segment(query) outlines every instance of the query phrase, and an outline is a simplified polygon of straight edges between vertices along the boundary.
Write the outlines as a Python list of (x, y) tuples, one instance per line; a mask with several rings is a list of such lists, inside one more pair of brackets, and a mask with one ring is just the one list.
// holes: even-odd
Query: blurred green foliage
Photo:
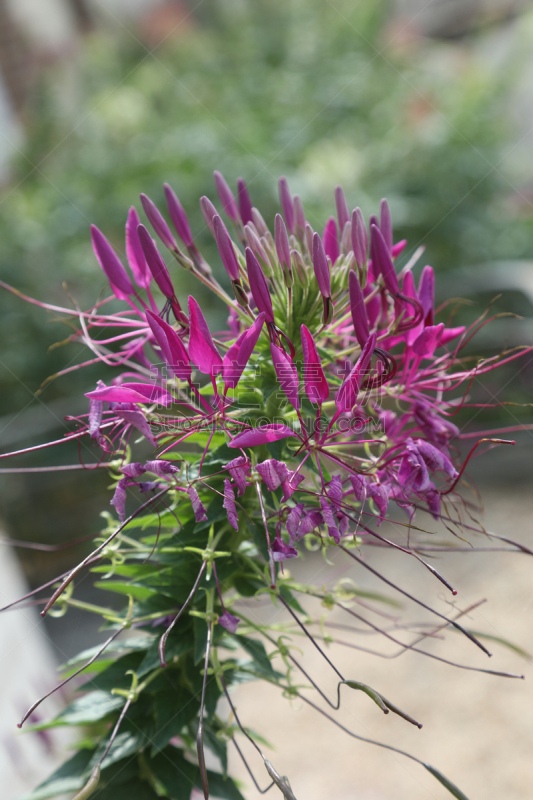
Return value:
[[(122, 252), (125, 215), (142, 190), (163, 208), (162, 182), (170, 182), (187, 210), (199, 245), (217, 261), (197, 200), (204, 193), (217, 202), (211, 171), (219, 168), (232, 186), (239, 175), (246, 178), (253, 200), (270, 223), (277, 208), (277, 177), (286, 174), (292, 190), (302, 197), (309, 220), (319, 228), (334, 210), (333, 187), (341, 182), (351, 206), (360, 205), (366, 216), (375, 212), (383, 195), (390, 200), (397, 238), (409, 238), (408, 256), (421, 243), (427, 244), (427, 258), (439, 271), (494, 259), (530, 256), (532, 224), (531, 205), (519, 214), (502, 159), (514, 139), (507, 111), (508, 96), (524, 55), (517, 46), (511, 61), (490, 65), (478, 52), (476, 35), (456, 44), (424, 40), (404, 21), (395, 21), (385, 0), (331, 0), (205, 0), (155, 48), (143, 43), (143, 33), (130, 22), (90, 34), (73, 62), (58, 65), (44, 73), (35, 98), (24, 154), (14, 166), (12, 185), (5, 188), (0, 221), (0, 269), (3, 279), (29, 294), (61, 305), (70, 303), (60, 286), (64, 280), (81, 305), (89, 305), (108, 286), (91, 251), (88, 227), (95, 222)], [(82, 347), (73, 345), (46, 354), (46, 347), (70, 333), (63, 326), (47, 324), (47, 313), (2, 292), (0, 296), (0, 335), (3, 339), (1, 414), (16, 412), (38, 402), (32, 395), (49, 373), (82, 360)], [(84, 409), (83, 393), (102, 375), (100, 367), (73, 373), (48, 385), (40, 397), (41, 402), (75, 399), (78, 413)], [(193, 287), (215, 327), (223, 324), (211, 297)], [(171, 267), (180, 298), (193, 289), (189, 275)], [(35, 535), (29, 518), (17, 525), (28, 538)]]

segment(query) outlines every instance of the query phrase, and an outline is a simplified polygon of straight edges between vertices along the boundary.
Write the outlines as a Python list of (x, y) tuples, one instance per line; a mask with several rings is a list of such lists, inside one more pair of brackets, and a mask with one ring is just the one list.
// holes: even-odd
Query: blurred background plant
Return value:
[[(203, 250), (215, 252), (197, 202), (203, 193), (215, 199), (212, 171), (218, 168), (233, 185), (239, 175), (246, 179), (255, 204), (274, 217), (277, 177), (284, 173), (316, 225), (334, 211), (333, 186), (342, 182), (350, 207), (359, 204), (367, 216), (385, 195), (389, 199), (398, 238), (408, 238), (407, 258), (423, 243), (448, 296), (466, 293), (478, 305), (460, 310), (470, 321), (501, 289), (506, 292), (493, 308), (530, 316), (533, 291), (530, 264), (533, 235), (533, 166), (530, 159), (533, 119), (533, 13), (529, 4), (518, 0), (390, 0), (201, 0), (138, 0), (129, 3), (119, 0), (0, 0), (0, 65), (6, 96), (1, 97), (2, 174), (0, 271), (3, 280), (29, 295), (64, 303), (63, 281), (81, 306), (90, 304), (106, 286), (89, 244), (89, 223), (96, 223), (122, 252), (125, 211), (143, 191), (162, 205), (164, 180), (176, 189)], [(2, 452), (63, 435), (63, 415), (84, 410), (87, 385), (101, 375), (76, 372), (47, 384), (39, 396), (34, 394), (49, 375), (81, 358), (81, 346), (45, 350), (70, 332), (4, 291), (0, 295), (1, 376), (0, 421)], [(70, 473), (59, 480), (28, 474), (2, 475), (3, 517), (10, 531), (20, 539), (59, 543), (97, 531), (107, 475)], [(79, 558), (73, 548), (45, 556), (30, 550), (19, 551), (31, 584), (50, 578)], [(495, 384), (474, 387), (479, 403), (497, 394), (501, 385), (511, 380), (514, 400), (526, 402), (533, 386), (532, 369), (525, 363), (518, 378), (500, 373)], [(493, 327), (498, 342), (523, 343), (531, 329), (506, 318)], [(210, 296), (198, 297), (214, 328), (223, 321)], [(527, 411), (501, 409), (502, 426), (525, 420)], [(70, 656), (81, 647), (73, 629), (59, 647)], [(182, 297), (189, 293), (189, 276), (183, 271), (179, 284)], [(20, 466), (39, 465), (44, 457), (22, 457)]]

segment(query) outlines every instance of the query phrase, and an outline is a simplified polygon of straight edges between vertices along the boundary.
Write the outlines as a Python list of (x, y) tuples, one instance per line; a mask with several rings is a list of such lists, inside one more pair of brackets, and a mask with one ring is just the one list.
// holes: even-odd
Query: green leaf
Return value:
[[(102, 767), (108, 767), (118, 761), (131, 757), (142, 749), (147, 744), (147, 736), (144, 730), (140, 730), (137, 725), (135, 731), (120, 731), (116, 737), (103, 763)], [(97, 763), (102, 756), (107, 744), (107, 740), (104, 740), (93, 758), (93, 762)]]
[(457, 800), (468, 800), (467, 796), (454, 784), (440, 772), (440, 771), (428, 764), (422, 764)]
[[(169, 798), (173, 800), (184, 800), (189, 797), (193, 787), (201, 791), (201, 780), (198, 766), (186, 761), (179, 749), (168, 747), (152, 760), (151, 767), (157, 779), (161, 781)], [(221, 798), (225, 800), (245, 800), (235, 784), (230, 778), (224, 779), (222, 775), (208, 770), (207, 774), (211, 796)]]
[(157, 591), (136, 583), (130, 582), (129, 583), (110, 580), (107, 581), (96, 581), (94, 585), (97, 588), (126, 595), (130, 595), (136, 600), (146, 600), (159, 593)]
[(124, 705), (124, 698), (119, 696), (115, 696), (103, 691), (93, 691), (76, 700), (71, 704), (55, 718), (54, 723), (58, 724), (79, 725), (92, 723), (101, 720)]
[(132, 670), (136, 671), (144, 656), (142, 652), (135, 652), (123, 656), (113, 663), (102, 672), (94, 677), (78, 688), (78, 691), (86, 691), (89, 689), (98, 689), (108, 691), (114, 688), (129, 689), (131, 685), (131, 675), (126, 675), (127, 670)]
[(155, 725), (156, 733), (152, 740), (152, 755), (155, 755), (166, 747), (171, 739), (181, 733), (183, 726), (191, 722), (196, 716), (200, 707), (200, 696), (189, 691), (178, 682), (179, 676), (178, 672), (167, 670), (164, 674), (168, 681), (168, 690), (159, 692), (155, 696), (154, 700), (155, 714)]
[(239, 644), (251, 657), (257, 670), (264, 675), (271, 677), (275, 677), (275, 672), (269, 659), (264, 646), (262, 642), (237, 634), (233, 634), (233, 637)]
[(95, 793), (95, 800), (161, 800), (160, 796), (153, 790), (148, 782), (135, 778), (119, 784), (114, 782), (110, 785), (102, 788), (99, 784), (97, 793)]
[[(106, 648), (105, 653), (116, 652), (120, 652), (128, 650), (143, 650), (148, 649), (154, 638), (154, 637), (147, 634), (137, 636), (123, 640), (118, 638), (114, 641)], [(68, 661), (59, 668), (64, 672), (66, 668), (73, 666), (81, 662), (89, 660), (100, 650), (102, 644), (100, 644), (83, 651)]]
[(280, 595), (285, 601), (292, 609), (297, 611), (302, 614), (307, 616), (305, 611), (298, 602), (297, 600), (288, 587), (284, 584), (280, 583), (279, 587)]
[(222, 769), (223, 776), (227, 776), (228, 763), (227, 748), (227, 742), (217, 737), (215, 729), (206, 721), (204, 724), (204, 743), (214, 754), (219, 759)]

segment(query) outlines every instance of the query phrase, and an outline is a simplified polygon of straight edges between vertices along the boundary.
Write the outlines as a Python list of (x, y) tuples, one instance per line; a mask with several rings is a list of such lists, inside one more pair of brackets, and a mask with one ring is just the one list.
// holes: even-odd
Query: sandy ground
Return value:
[[(387, 717), (362, 693), (343, 689), (342, 708), (334, 717), (356, 734), (400, 747), (441, 770), (472, 800), (524, 800), (533, 796), (533, 670), (531, 664), (510, 650), (485, 640), (493, 655), (490, 659), (460, 634), (448, 633), (445, 639), (424, 645), (431, 652), (467, 665), (524, 674), (527, 680), (514, 680), (458, 669), (411, 652), (394, 659), (384, 659), (333, 644), (326, 651), (344, 677), (368, 683), (424, 725), (422, 731), (390, 713)], [(301, 701), (287, 701), (271, 686), (246, 684), (233, 695), (243, 723), (262, 733), (276, 748), (266, 752), (280, 774), (288, 775), (297, 800), (425, 800), (447, 798), (451, 796), (425, 769), (410, 760), (377, 747), (355, 741)], [(532, 605), (533, 601), (533, 557), (515, 553), (467, 553), (434, 555), (433, 562), (458, 590), (456, 605), (462, 609), (487, 597), (488, 601), (467, 617), (469, 629), (507, 638), (533, 653)], [(366, 558), (388, 577), (398, 580), (403, 587), (445, 613), (454, 599), (422, 566), (404, 554), (372, 550)], [(486, 492), (486, 528), (532, 546), (531, 527), (533, 497), (522, 492)], [(292, 562), (293, 576), (328, 584), (348, 575), (363, 588), (386, 589), (357, 564), (336, 558), (334, 566), (326, 566), (318, 556), (311, 556), (303, 563)], [(329, 697), (334, 700), (337, 680), (331, 668), (308, 641), (300, 641), (302, 664)], [(261, 796), (254, 788), (237, 755), (231, 755), (233, 773), (243, 781), (247, 800), (257, 800)], [(262, 788), (268, 784), (266, 771), (250, 746), (243, 745)], [(286, 613), (264, 606), (251, 609), (257, 620), (283, 621)], [(371, 648), (378, 646), (378, 638), (364, 634), (342, 634), (347, 641)], [(336, 610), (328, 619), (347, 624), (358, 623)], [(410, 619), (429, 619), (406, 603), (405, 612)], [(385, 646), (384, 651), (392, 653), (395, 648)], [(315, 691), (305, 693), (314, 700)], [(325, 612), (315, 605), (317, 615)]]

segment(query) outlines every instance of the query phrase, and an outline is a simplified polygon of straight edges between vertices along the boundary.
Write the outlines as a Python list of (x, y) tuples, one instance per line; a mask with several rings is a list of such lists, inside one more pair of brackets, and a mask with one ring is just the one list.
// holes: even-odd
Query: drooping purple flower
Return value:
[(232, 281), (239, 281), (240, 278), (239, 265), (231, 239), (225, 225), (219, 216), (215, 215), (212, 220), (213, 224), (216, 242), (217, 246), (223, 265)]
[(298, 540), (298, 531), (301, 521), (304, 509), (303, 504), (296, 504), (290, 511), (287, 517), (286, 523), (287, 531), (289, 535), (289, 542), (292, 546), (295, 540)]
[(312, 335), (306, 326), (302, 324), (301, 329), (301, 336), (304, 361), (304, 384), (307, 395), (311, 403), (316, 404), (320, 404), (326, 401), (329, 395), (329, 386), (322, 367), (320, 358), (317, 351), (314, 339)]
[(193, 364), (203, 373), (214, 377), (222, 368), (222, 359), (213, 341), (207, 324), (199, 306), (195, 299), (189, 295), (189, 321), (190, 327), (189, 350), (189, 356)]
[(355, 498), (358, 502), (365, 503), (367, 496), (367, 480), (364, 476), (360, 475), (350, 475), (350, 481), (352, 485)]
[(171, 394), (165, 389), (154, 384), (134, 383), (124, 383), (119, 386), (103, 386), (85, 394), (89, 399), (93, 399), (110, 402), (123, 403), (155, 403), (167, 406), (171, 403), (173, 399)]
[(323, 234), (323, 241), (325, 253), (334, 265), (339, 255), (339, 244), (337, 226), (336, 221), (334, 217), (330, 217), (326, 223)]
[(281, 206), (283, 211), (283, 215), (288, 229), (291, 234), (294, 234), (294, 202), (290, 192), (287, 180), (283, 175), (278, 181)]
[(192, 369), (189, 363), (189, 357), (186, 349), (180, 338), (174, 329), (160, 317), (147, 310), (146, 317), (148, 323), (161, 350), (164, 359), (167, 365), (174, 375), (180, 380), (190, 381)]
[(423, 439), (416, 439), (414, 444), (430, 470), (433, 471), (441, 470), (448, 474), (450, 478), (455, 479), (458, 473), (448, 456), (436, 447)]
[(223, 506), (227, 513), (228, 519), (231, 526), (238, 531), (238, 518), (235, 501), (234, 491), (229, 478), (224, 479), (224, 497)]
[(140, 223), (136, 209), (132, 206), (129, 210), (125, 230), (125, 246), (128, 262), (133, 274), (136, 284), (141, 288), (147, 288), (152, 280), (152, 276), (147, 264), (146, 259), (139, 238), (137, 229)]
[(121, 522), (123, 522), (125, 518), (126, 490), (128, 482), (128, 476), (120, 479), (117, 485), (112, 499), (109, 503), (114, 506)]
[(214, 176), (216, 188), (226, 214), (235, 222), (239, 222), (239, 211), (232, 192), (223, 176), (219, 171), (214, 171)]
[(274, 367), (280, 386), (291, 404), (297, 411), (299, 408), (299, 382), (297, 369), (291, 358), (279, 347), (271, 342), (270, 349)]
[(197, 523), (205, 521), (208, 519), (207, 513), (205, 508), (201, 501), (197, 491), (195, 487), (192, 484), (188, 486), (187, 491), (195, 516), (195, 520)]
[(258, 446), (289, 437), (296, 437), (296, 433), (289, 427), (278, 423), (271, 423), (239, 434), (227, 445), (232, 448), (240, 448)]
[(413, 404), (413, 411), (414, 419), (425, 435), (430, 441), (441, 448), (446, 447), (451, 438), (459, 435), (459, 430), (456, 425), (435, 413), (429, 405), (422, 401), (418, 401)]
[(140, 242), (149, 269), (163, 295), (169, 299), (173, 298), (175, 294), (174, 290), (168, 269), (159, 251), (155, 242), (144, 225), (140, 224), (137, 229)]
[(327, 527), (328, 535), (332, 537), (337, 544), (339, 543), (341, 538), (335, 514), (330, 505), (330, 500), (326, 497), (320, 496), (319, 500), (324, 523)]
[(135, 410), (119, 409), (121, 410), (114, 410), (118, 418), (123, 420), (126, 424), (130, 424), (140, 432), (153, 447), (157, 447), (157, 441), (153, 435), (150, 427), (143, 413), (139, 410)]
[(338, 185), (335, 188), (335, 199), (339, 229), (343, 231), (346, 224), (350, 219), (349, 211), (345, 195), (342, 187)]
[(349, 293), (351, 314), (356, 338), (361, 348), (363, 348), (368, 340), (370, 334), (369, 329), (366, 308), (362, 291), (357, 277), (354, 271), (350, 269), (349, 276)]
[(421, 493), (425, 492), (431, 484), (427, 467), (425, 462), (412, 440), (407, 440), (406, 447), (398, 473), (398, 480), (407, 498), (412, 490)]
[(342, 511), (343, 493), (342, 481), (340, 476), (336, 475), (326, 485), (325, 489), (327, 495), (336, 511), (338, 512)]
[(147, 471), (146, 466), (138, 462), (132, 462), (122, 467), (121, 467), (120, 471), (125, 475), (133, 479), (141, 476)]
[(225, 609), (224, 612), (218, 619), (218, 624), (225, 628), (230, 633), (235, 633), (239, 624), (240, 624), (241, 619), (231, 614)]
[(380, 209), (380, 229), (389, 251), (392, 251), (393, 241), (393, 233), (391, 215), (389, 206), (387, 201), (385, 198), (381, 200)]
[(178, 473), (181, 468), (171, 461), (160, 459), (156, 460), (152, 460), (145, 463), (146, 470), (155, 474), (161, 477)]
[(166, 247), (172, 250), (178, 250), (177, 245), (172, 233), (167, 223), (151, 199), (144, 194), (140, 193), (140, 198), (143, 209), (154, 230)]
[(315, 232), (313, 236), (313, 243), (312, 258), (314, 270), (320, 292), (324, 298), (331, 298), (331, 291), (330, 270), (323, 243), (319, 234)]
[(193, 247), (194, 243), (188, 219), (186, 213), (177, 196), (168, 183), (164, 183), (164, 190), (167, 203), (167, 207), (173, 224), (180, 238), (187, 247)]
[(427, 326), (413, 343), (412, 348), (414, 353), (421, 357), (425, 357), (427, 358), (433, 356), (435, 350), (439, 345), (441, 336), (444, 330), (444, 323), (440, 323), (435, 326)]
[(237, 181), (237, 189), (239, 209), (240, 215), (243, 225), (245, 225), (253, 221), (252, 204), (246, 184), (243, 178), (239, 177)]
[(367, 374), (373, 352), (374, 352), (376, 340), (376, 333), (370, 335), (362, 350), (361, 354), (355, 365), (343, 382), (335, 397), (335, 402), (339, 412), (346, 412), (351, 410), (356, 403), (360, 387), (363, 380)]
[(289, 471), (285, 463), (272, 458), (258, 464), (256, 468), (261, 477), (264, 481), (269, 491), (275, 491), (288, 477)]
[(389, 496), (387, 490), (383, 484), (374, 483), (369, 481), (367, 484), (367, 495), (374, 501), (379, 513), (379, 519), (377, 523), (378, 528), (386, 515), (389, 503)]
[(134, 289), (124, 267), (108, 240), (95, 225), (91, 225), (91, 235), (94, 252), (99, 263), (106, 276), (117, 299), (126, 300), (130, 294), (134, 294)]
[(289, 544), (286, 544), (279, 534), (274, 540), (272, 544), (272, 557), (275, 562), (281, 562), (298, 556), (298, 552), (296, 548)]
[(211, 231), (212, 234), (214, 235), (213, 217), (219, 214), (218, 212), (208, 197), (202, 196), (200, 199), (200, 207), (207, 225)]
[(252, 325), (239, 336), (236, 341), (229, 349), (224, 356), (222, 363), (222, 376), (226, 393), (230, 388), (235, 389), (238, 383), (254, 349), (261, 332), (265, 319), (265, 313), (261, 312)]
[(237, 486), (237, 493), (239, 497), (245, 492), (247, 485), (247, 479), (251, 473), (251, 463), (249, 458), (245, 456), (238, 456), (223, 467), (229, 471), (232, 478), (235, 482)]
[(250, 286), (250, 290), (257, 307), (260, 312), (264, 313), (267, 323), (274, 323), (274, 316), (271, 297), (268, 285), (265, 276), (257, 259), (251, 249), (248, 246), (245, 251), (248, 276)]

